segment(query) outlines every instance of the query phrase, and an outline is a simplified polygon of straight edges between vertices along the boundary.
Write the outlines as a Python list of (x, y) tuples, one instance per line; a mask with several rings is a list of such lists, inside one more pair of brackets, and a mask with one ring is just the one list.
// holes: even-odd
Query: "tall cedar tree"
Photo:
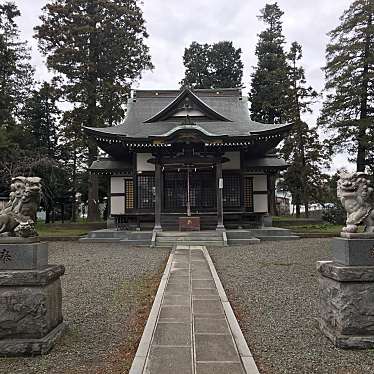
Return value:
[(48, 158), (58, 160), (61, 156), (59, 140), (59, 123), (61, 111), (57, 106), (59, 95), (55, 87), (49, 83), (44, 82), (39, 90), (34, 90), (26, 104), (24, 120), (24, 124), (30, 135), (29, 141), (31, 146), (36, 149)]
[(266, 30), (260, 33), (258, 42), (255, 53), (258, 58), (258, 63), (252, 76), (251, 89), (249, 95), (251, 103), (251, 118), (256, 121), (272, 124), (275, 123), (282, 123), (286, 121), (286, 112), (288, 104), (288, 93), (289, 85), (287, 61), (283, 46), (285, 39), (282, 33), (282, 25), (281, 18), (284, 13), (280, 9), (276, 2), (273, 4), (266, 4), (258, 18), (264, 22), (267, 26)]
[(308, 216), (308, 204), (319, 195), (320, 182), (323, 178), (321, 168), (326, 165), (328, 158), (319, 139), (316, 129), (307, 127), (309, 126), (302, 120), (302, 113), (311, 112), (310, 106), (317, 98), (317, 92), (311, 87), (306, 87), (305, 72), (303, 67), (299, 64), (302, 57), (302, 47), (297, 42), (293, 42), (287, 56), (289, 67), (289, 75), (290, 87), (288, 96), (289, 98), (289, 108), (287, 114), (288, 121), (294, 124), (289, 136), (285, 140), (281, 152), (290, 166), (283, 175), (283, 183), (287, 190), (291, 192), (296, 209), (296, 216), (300, 217), (300, 205), (304, 203), (306, 216)]
[[(20, 12), (14, 3), (8, 2), (0, 5), (0, 149), (7, 151), (1, 154), (5, 156), (15, 148), (18, 142), (22, 142), (23, 134), (22, 128), (20, 124), (24, 104), (33, 85), (33, 77), (34, 71), (30, 63), (30, 50), (25, 42), (20, 41), (19, 32), (15, 19), (20, 16)], [(21, 148), (28, 143), (22, 143)]]
[(86, 191), (82, 190), (85, 184), (82, 180), (86, 176), (81, 167), (85, 160), (85, 144), (80, 123), (79, 109), (74, 109), (70, 111), (65, 111), (62, 120), (63, 128), (61, 132), (63, 147), (63, 157), (71, 181), (72, 191), (71, 195), (73, 199), (71, 219), (74, 222), (77, 218), (77, 209), (75, 196), (77, 192), (81, 193), (84, 197), (86, 195)]
[(350, 154), (355, 156), (357, 171), (364, 171), (368, 161), (369, 146), (373, 139), (374, 91), (374, 28), (373, 24), (374, 8), (374, 0), (355, 0), (340, 18), (340, 25), (329, 33), (331, 40), (327, 46), (326, 53), (327, 64), (324, 69), (326, 78), (325, 88), (327, 92), (319, 122), (325, 129), (332, 130), (329, 139), (329, 144), (333, 151), (347, 150)]
[(231, 41), (221, 41), (212, 45), (208, 44), (200, 44), (196, 42), (192, 42), (188, 48), (185, 48), (183, 59), (184, 65), (186, 69), (185, 73), (185, 77), (181, 82), (182, 85), (197, 88), (225, 88), (240, 87), (242, 83), (243, 69), (243, 64), (241, 60), (241, 49), (236, 49), (233, 45)]
[[(44, 7), (41, 18), (42, 24), (35, 28), (41, 52), (47, 56), (47, 64), (49, 68), (61, 74), (65, 79), (63, 90), (67, 100), (79, 107), (82, 125), (96, 127), (117, 124), (124, 116), (123, 108), (132, 82), (140, 78), (143, 70), (153, 68), (148, 49), (143, 40), (148, 37), (145, 27), (142, 12), (138, 5), (136, 0), (53, 0)], [(98, 219), (98, 180), (96, 175), (90, 175), (88, 187), (88, 220), (94, 220)], [(89, 165), (96, 159), (98, 151), (96, 144), (91, 140), (87, 140)]]
[(9, 180), (14, 174), (18, 172), (18, 164), (23, 163), (19, 160), (26, 155), (29, 146), (28, 142), (28, 138), (23, 130), (22, 121), (24, 105), (27, 99), (33, 85), (33, 76), (34, 72), (30, 62), (30, 51), (26, 43), (20, 40), (18, 27), (15, 20), (21, 15), (15, 4), (10, 2), (0, 3), (0, 171), (0, 190), (6, 190), (9, 185)]
[(57, 105), (59, 97), (59, 93), (54, 84), (50, 83), (44, 82), (39, 89), (33, 90), (31, 96), (27, 101), (25, 106), (23, 123), (25, 129), (28, 134), (29, 145), (37, 154), (37, 160), (34, 159), (30, 170), (25, 170), (25, 173), (32, 173), (42, 178), (43, 186), (43, 195), (42, 204), (46, 213), (46, 223), (50, 222), (57, 202), (67, 202), (71, 197), (67, 197), (70, 187), (66, 166), (62, 159), (62, 153), (65, 147), (61, 144), (60, 127), (61, 112)]
[[(282, 33), (282, 23), (281, 18), (284, 13), (280, 9), (277, 3), (272, 4), (267, 4), (261, 9), (259, 19), (263, 21), (267, 26), (265, 30), (259, 34), (259, 39), (255, 53), (258, 58), (257, 67), (252, 75), (251, 90), (249, 94), (251, 118), (255, 121), (272, 124), (277, 123), (282, 123), (286, 121), (286, 113), (288, 109), (288, 92), (289, 88), (288, 67), (283, 46), (285, 39)], [(273, 215), (277, 214), (276, 209), (275, 184), (276, 175), (270, 177), (270, 189), (272, 192), (270, 196), (270, 213)]]

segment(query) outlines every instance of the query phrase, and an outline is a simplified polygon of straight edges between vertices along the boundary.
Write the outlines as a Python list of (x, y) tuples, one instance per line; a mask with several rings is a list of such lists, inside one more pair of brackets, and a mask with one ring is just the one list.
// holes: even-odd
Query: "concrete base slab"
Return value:
[(190, 245), (210, 247), (232, 245), (230, 246), (258, 244), (262, 240), (270, 241), (289, 240), (300, 239), (288, 229), (267, 227), (259, 229), (218, 230), (195, 231), (191, 232), (167, 231), (160, 231), (155, 233), (154, 238), (152, 238), (153, 231), (120, 231), (112, 229), (107, 229), (92, 231), (85, 237), (81, 238), (80, 241), (93, 242), (117, 242), (119, 241), (125, 245), (151, 246), (158, 247), (172, 248), (176, 245), (180, 245), (184, 247), (189, 247)]

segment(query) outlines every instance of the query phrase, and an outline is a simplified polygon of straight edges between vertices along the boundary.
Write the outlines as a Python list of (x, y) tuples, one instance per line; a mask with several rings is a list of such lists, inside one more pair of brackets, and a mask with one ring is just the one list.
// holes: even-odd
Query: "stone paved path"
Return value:
[(141, 341), (131, 369), (130, 374), (254, 374), (259, 373), (243, 336), (207, 251), (204, 246), (177, 246), (171, 254), (157, 294)]

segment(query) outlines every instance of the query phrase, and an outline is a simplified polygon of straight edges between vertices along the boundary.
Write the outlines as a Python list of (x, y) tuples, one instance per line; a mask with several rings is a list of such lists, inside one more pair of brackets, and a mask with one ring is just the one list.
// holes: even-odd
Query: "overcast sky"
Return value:
[[(223, 40), (232, 40), (236, 48), (241, 48), (244, 67), (243, 85), (246, 87), (244, 92), (248, 91), (250, 84), (250, 74), (257, 61), (254, 53), (259, 31), (264, 30), (264, 24), (256, 18), (260, 10), (268, 2), (273, 1), (255, 0), (189, 0), (185, 2), (178, 0), (144, 0), (143, 10), (149, 37), (147, 41), (155, 68), (152, 72), (145, 72), (142, 78), (133, 88), (152, 89), (175, 89), (180, 88), (178, 82), (184, 77), (184, 70), (182, 58), (185, 49), (192, 41), (212, 43)], [(324, 83), (324, 77), (321, 69), (325, 63), (325, 46), (328, 41), (327, 32), (336, 27), (339, 22), (339, 17), (352, 1), (350, 0), (278, 0), (279, 7), (284, 11), (283, 22), (283, 28), (288, 47), (293, 41), (298, 41), (302, 45), (304, 56), (303, 63), (305, 67), (308, 82), (318, 91), (322, 90)], [(37, 50), (37, 44), (33, 37), (33, 27), (38, 24), (42, 6), (48, 1), (45, 0), (15, 0), (22, 14), (18, 21), (23, 39), (27, 39), (32, 47), (33, 63), (39, 80), (48, 79), (48, 73), (42, 58)], [(313, 116), (307, 119), (314, 125), (320, 105), (316, 105)]]

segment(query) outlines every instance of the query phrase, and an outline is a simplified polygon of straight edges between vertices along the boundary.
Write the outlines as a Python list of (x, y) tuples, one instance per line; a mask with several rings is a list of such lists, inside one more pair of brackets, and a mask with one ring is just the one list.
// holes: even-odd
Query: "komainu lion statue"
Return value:
[(27, 177), (19, 176), (12, 179), (10, 198), (9, 202), (1, 212), (0, 210), (0, 236), (9, 236), (30, 237), (38, 235), (35, 228), (36, 214), (40, 204), (41, 196), (41, 179), (38, 177)]
[(343, 232), (350, 233), (356, 233), (359, 225), (364, 225), (364, 231), (368, 233), (374, 233), (373, 189), (370, 185), (370, 181), (365, 173), (359, 172), (350, 173), (343, 169), (339, 171), (339, 179), (337, 185), (337, 195), (347, 213), (346, 225), (343, 229)]

